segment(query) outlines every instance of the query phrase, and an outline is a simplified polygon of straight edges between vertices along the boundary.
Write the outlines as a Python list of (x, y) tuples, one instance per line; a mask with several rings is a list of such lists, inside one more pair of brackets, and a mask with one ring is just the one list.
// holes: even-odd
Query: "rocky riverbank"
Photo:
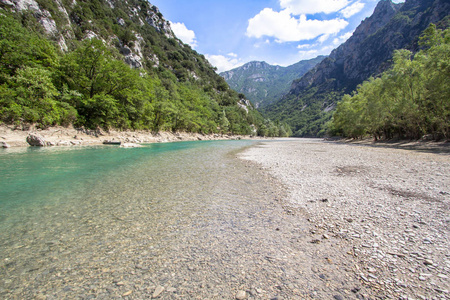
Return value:
[(302, 249), (311, 262), (301, 272), (316, 274), (318, 282), (304, 282), (314, 291), (311, 295), (329, 295), (329, 299), (413, 299), (450, 299), (450, 219), (449, 215), (450, 201), (450, 158), (447, 145), (430, 147), (414, 145), (385, 145), (336, 143), (312, 139), (297, 139), (299, 140), (269, 142), (247, 150), (242, 154), (242, 158), (255, 161), (286, 185), (288, 195), (283, 204), (286, 212), (304, 220), (309, 224), (309, 234), (297, 239), (296, 247)]
[(153, 133), (149, 131), (125, 131), (109, 130), (111, 131), (78, 129), (71, 127), (53, 127), (43, 130), (32, 127), (22, 130), (12, 126), (0, 125), (0, 147), (25, 147), (30, 145), (27, 141), (27, 137), (31, 135), (39, 137), (44, 142), (46, 146), (69, 146), (92, 145), (97, 145), (101, 144), (105, 141), (111, 141), (120, 142), (123, 144), (136, 144), (181, 141), (214, 140), (238, 139), (247, 138), (251, 136), (228, 135), (218, 134), (210, 134), (208, 135), (197, 133), (175, 132), (177, 133), (165, 132)]

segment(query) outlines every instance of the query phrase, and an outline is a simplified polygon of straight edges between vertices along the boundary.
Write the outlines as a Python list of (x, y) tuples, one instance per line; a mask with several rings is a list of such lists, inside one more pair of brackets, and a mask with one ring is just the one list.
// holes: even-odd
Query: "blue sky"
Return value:
[[(185, 43), (189, 44), (198, 52), (205, 55), (212, 64), (217, 67), (219, 72), (229, 70), (254, 60), (263, 61), (275, 65), (287, 66), (305, 59), (313, 58), (319, 55), (327, 55), (335, 48), (349, 38), (361, 21), (372, 14), (378, 0), (188, 0), (150, 0), (151, 4), (156, 5), (167, 20), (171, 22), (174, 33)], [(401, 0), (396, 0), (393, 2), (404, 2)]]

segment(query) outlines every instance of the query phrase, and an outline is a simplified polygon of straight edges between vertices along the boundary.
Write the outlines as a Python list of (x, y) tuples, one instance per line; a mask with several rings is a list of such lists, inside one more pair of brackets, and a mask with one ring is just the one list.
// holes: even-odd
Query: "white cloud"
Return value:
[(328, 35), (337, 33), (348, 25), (348, 22), (342, 19), (320, 20), (308, 20), (306, 15), (302, 14), (299, 18), (292, 16), (288, 10), (283, 10), (280, 12), (275, 12), (270, 8), (266, 8), (250, 20), (247, 29), (246, 35), (250, 37), (260, 38), (264, 36), (273, 37), (277, 39), (277, 42), (288, 42), (306, 40), (312, 39), (324, 34)]
[(297, 52), (299, 53), (298, 61), (303, 60), (314, 58), (318, 56), (319, 54), (318, 50), (310, 50), (306, 51), (301, 51)]
[(227, 54), (228, 56), (233, 57), (237, 57), (237, 54), (236, 54), (232, 52), (231, 52)]
[(340, 11), (340, 12), (344, 18), (349, 18), (354, 15), (361, 11), (365, 6), (365, 4), (358, 1), (351, 5), (346, 7)]
[(324, 43), (330, 36), (330, 34), (325, 34), (321, 35), (318, 39), (318, 40), (320, 43)]
[(205, 56), (210, 63), (214, 66), (217, 67), (219, 73), (225, 71), (227, 71), (240, 66), (244, 64), (241, 60), (237, 58), (237, 55), (230, 55), (226, 56), (222, 55), (210, 55), (206, 54)]
[(303, 45), (299, 45), (298, 44), (297, 49), (307, 49), (312, 47), (314, 45), (308, 44), (301, 44)]
[(352, 36), (353, 32), (348, 32), (338, 37), (333, 40), (333, 45), (337, 46), (345, 42), (346, 41)]
[(193, 48), (197, 47), (196, 35), (195, 37), (195, 32), (192, 30), (187, 29), (187, 28), (184, 23), (174, 23), (170, 22), (171, 26), (172, 29), (176, 36), (184, 43), (188, 44)]
[(325, 13), (327, 14), (339, 11), (351, 3), (351, 0), (279, 0), (281, 8), (288, 11), (292, 14), (297, 15), (306, 14)]

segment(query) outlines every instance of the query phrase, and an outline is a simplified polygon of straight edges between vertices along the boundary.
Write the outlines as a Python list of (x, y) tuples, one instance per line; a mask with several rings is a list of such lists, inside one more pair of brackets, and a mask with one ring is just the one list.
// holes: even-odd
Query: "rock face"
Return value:
[[(326, 84), (325, 88), (332, 90), (344, 89), (349, 93), (360, 83), (372, 75), (382, 72), (385, 67), (384, 63), (391, 59), (393, 51), (407, 46), (412, 40), (402, 38), (397, 34), (400, 29), (399, 27), (395, 28), (392, 25), (388, 26), (389, 22), (404, 4), (403, 3), (395, 4), (388, 0), (382, 0), (377, 5), (372, 16), (363, 21), (357, 28), (351, 37), (343, 44), (331, 52), (330, 56), (302, 78), (295, 81), (291, 88), (290, 94), (297, 94), (307, 87)], [(419, 35), (421, 31), (416, 33), (413, 38)], [(380, 35), (381, 31), (385, 34)]]
[[(390, 0), (381, 0), (370, 17), (364, 20), (358, 27), (353, 34), (344, 44), (333, 50), (329, 57), (325, 59), (302, 77), (294, 81), (288, 94), (279, 101), (266, 109), (270, 118), (283, 120), (283, 116), (290, 112), (290, 119), (316, 120), (322, 113), (333, 109), (337, 101), (341, 99), (344, 93), (350, 93), (363, 81), (386, 70), (390, 65), (394, 50), (403, 49), (417, 50), (418, 36), (432, 23), (438, 23), (447, 16), (450, 9), (450, 2), (445, 0), (408, 0), (404, 3), (395, 4)], [(303, 127), (309, 124), (305, 121), (304, 125), (292, 124), (296, 130), (306, 132)], [(321, 129), (317, 127), (316, 132), (310, 131), (312, 135)]]
[[(16, 11), (22, 11), (27, 10), (31, 11), (38, 21), (43, 27), (46, 33), (52, 38), (58, 41), (61, 50), (68, 51), (66, 40), (74, 39), (76, 30), (73, 26), (82, 26), (85, 21), (82, 16), (79, 16), (76, 11), (70, 11), (78, 4), (75, 0), (70, 7), (65, 7), (61, 0), (55, 0), (57, 10), (50, 12), (42, 8), (36, 0), (0, 0), (0, 4), (11, 8)], [(170, 26), (170, 23), (164, 19), (158, 8), (146, 2), (146, 4), (141, 4), (136, 7), (130, 7), (129, 17), (142, 26), (146, 22), (168, 38), (176, 38)], [(144, 60), (144, 56), (140, 48), (146, 45), (139, 33), (133, 32), (135, 41), (134, 47), (123, 46), (122, 50), (126, 52), (125, 57), (125, 61), (134, 68), (139, 68), (143, 67), (142, 61)], [(98, 38), (102, 39), (97, 32), (90, 30), (85, 30), (82, 35), (82, 39)], [(107, 2), (111, 8), (115, 8), (120, 0), (111, 0)], [(121, 18), (115, 21), (122, 27), (126, 27), (125, 19)], [(111, 37), (111, 45), (118, 37)], [(53, 14), (58, 14), (58, 18), (54, 18)], [(59, 19), (59, 23), (55, 23), (55, 19)]]
[(46, 140), (45, 142), (44, 138), (39, 135), (35, 134), (29, 134), (26, 139), (27, 143), (31, 146), (37, 146), (42, 147), (47, 145)]
[(235, 91), (245, 94), (257, 107), (264, 107), (279, 99), (288, 92), (293, 80), (302, 76), (325, 58), (325, 56), (320, 56), (313, 59), (301, 61), (288, 67), (284, 67), (271, 65), (265, 62), (254, 61), (229, 71), (223, 72), (220, 74)]

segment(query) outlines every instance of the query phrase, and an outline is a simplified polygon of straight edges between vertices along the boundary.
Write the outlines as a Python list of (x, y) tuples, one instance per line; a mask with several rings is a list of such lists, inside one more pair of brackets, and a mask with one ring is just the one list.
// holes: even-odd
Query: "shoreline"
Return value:
[(352, 145), (361, 146), (367, 146), (377, 148), (387, 148), (409, 150), (424, 152), (437, 153), (450, 153), (450, 141), (443, 141), (421, 140), (385, 140), (375, 141), (372, 139), (363, 139), (359, 140), (349, 139), (325, 139), (325, 141), (333, 143)]
[(294, 215), (293, 220), (302, 221), (309, 227), (307, 234), (297, 240), (295, 247), (299, 247), (307, 253), (311, 268), (323, 281), (313, 284), (327, 295), (336, 291), (345, 299), (380, 297), (390, 299), (447, 299), (450, 295), (450, 240), (448, 211), (450, 207), (450, 158), (447, 145), (432, 143), (373, 144), (365, 142), (325, 141), (321, 139), (276, 140), (269, 143), (262, 142), (242, 152), (238, 157), (252, 162), (278, 180), (286, 187), (287, 196), (280, 202), (287, 215)]
[(163, 132), (155, 133), (143, 130), (133, 131), (129, 130), (125, 131), (112, 130), (108, 131), (98, 130), (99, 131), (72, 128), (72, 126), (66, 127), (56, 126), (44, 130), (33, 128), (26, 130), (15, 129), (14, 126), (0, 125), (0, 143), (5, 144), (4, 148), (15, 147), (30, 147), (26, 140), (31, 133), (42, 137), (49, 147), (72, 146), (80, 146), (101, 145), (106, 141), (120, 142), (124, 144), (134, 145), (139, 144), (184, 141), (219, 140), (254, 139), (259, 139), (264, 140), (265, 138), (253, 136), (218, 134), (209, 134), (178, 132)]

